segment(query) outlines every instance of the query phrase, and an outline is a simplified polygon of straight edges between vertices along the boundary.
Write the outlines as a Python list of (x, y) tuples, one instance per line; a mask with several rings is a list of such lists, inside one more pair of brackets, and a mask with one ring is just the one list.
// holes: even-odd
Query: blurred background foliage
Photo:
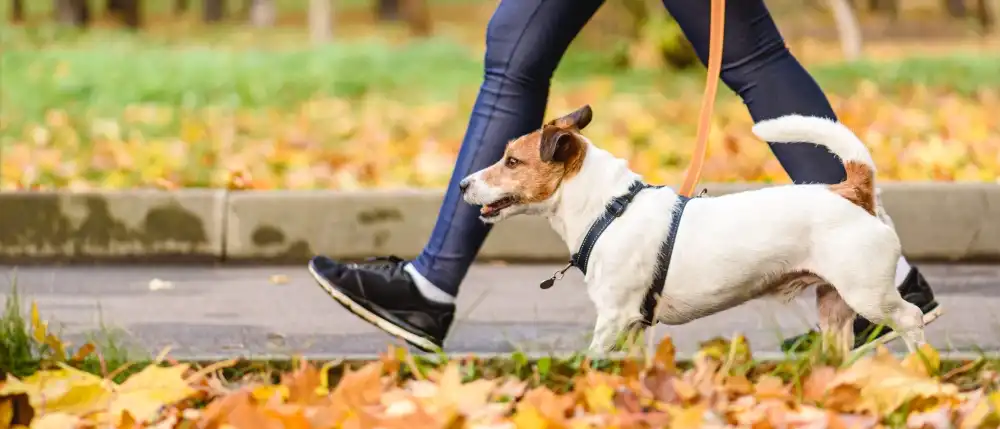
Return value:
[[(440, 187), (446, 184), (482, 74), (485, 28), (496, 0), (5, 0), (0, 31), (0, 189), (177, 187), (296, 188)], [(999, 0), (769, 0), (768, 4), (791, 49), (823, 86), (839, 114), (871, 146), (884, 180), (945, 180), (996, 181), (1000, 175), (1000, 124), (995, 113), (1000, 106), (1000, 39), (995, 25)], [(705, 72), (679, 28), (657, 0), (607, 2), (574, 43), (556, 73), (548, 109), (550, 117), (589, 102), (597, 113), (591, 136), (655, 182), (675, 183), (687, 165)], [(738, 97), (721, 89), (704, 181), (788, 181), (766, 146), (749, 133), (750, 118)]]

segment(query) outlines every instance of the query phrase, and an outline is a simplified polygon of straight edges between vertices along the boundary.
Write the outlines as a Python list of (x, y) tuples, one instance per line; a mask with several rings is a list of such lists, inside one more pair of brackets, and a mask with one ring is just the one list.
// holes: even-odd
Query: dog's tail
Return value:
[(843, 161), (846, 172), (846, 181), (831, 186), (831, 190), (846, 198), (875, 216), (875, 199), (874, 180), (876, 168), (870, 152), (857, 135), (841, 123), (823, 118), (792, 114), (759, 122), (753, 126), (753, 132), (760, 138), (771, 143), (811, 143), (824, 146)]

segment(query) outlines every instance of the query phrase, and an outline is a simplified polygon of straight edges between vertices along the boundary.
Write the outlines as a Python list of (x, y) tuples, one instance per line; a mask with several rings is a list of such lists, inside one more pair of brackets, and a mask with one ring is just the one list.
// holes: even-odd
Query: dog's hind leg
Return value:
[(843, 243), (843, 234), (830, 235), (820, 242), (825, 244), (814, 253), (815, 273), (824, 278), (838, 293), (841, 299), (858, 314), (874, 324), (886, 324), (899, 333), (910, 351), (916, 350), (918, 345), (924, 343), (923, 316), (918, 307), (904, 300), (894, 285), (895, 267), (900, 251), (898, 240), (887, 227), (879, 222), (879, 228), (863, 232), (874, 235), (872, 240), (859, 247), (856, 243)]
[(853, 347), (854, 341), (853, 323), (856, 316), (855, 312), (843, 299), (834, 287), (826, 283), (822, 283), (817, 286), (816, 293), (816, 300), (818, 312), (820, 329), (822, 336), (822, 345), (824, 352), (832, 352), (844, 357)]

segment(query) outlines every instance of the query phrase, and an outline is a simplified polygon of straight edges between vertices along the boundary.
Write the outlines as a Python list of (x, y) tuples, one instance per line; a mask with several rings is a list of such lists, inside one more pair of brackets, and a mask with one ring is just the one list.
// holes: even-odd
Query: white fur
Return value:
[(810, 142), (826, 147), (844, 162), (858, 162), (870, 168), (873, 175), (877, 172), (875, 164), (868, 149), (858, 137), (850, 129), (835, 121), (826, 118), (796, 115), (788, 115), (782, 117), (758, 122), (752, 127), (753, 132), (762, 140), (773, 143), (791, 143)]
[[(658, 322), (670, 325), (683, 324), (771, 293), (781, 293), (776, 282), (783, 275), (799, 271), (814, 273), (833, 286), (847, 305), (867, 319), (902, 329), (904, 340), (911, 349), (923, 340), (921, 311), (903, 300), (893, 283), (900, 245), (893, 228), (823, 185), (788, 185), (690, 201), (682, 218), (656, 317)], [(640, 306), (656, 270), (658, 250), (669, 232), (671, 211), (678, 197), (671, 188), (647, 189), (637, 195), (625, 213), (606, 229), (592, 252), (585, 280), (598, 314), (590, 351), (598, 352), (612, 350), (619, 336), (641, 317)], [(572, 252), (576, 252), (593, 220), (597, 219), (611, 199), (626, 192), (630, 184), (641, 177), (629, 169), (627, 163), (581, 137), (587, 146), (581, 171), (563, 183), (549, 199), (530, 208), (513, 207), (490, 222), (498, 221), (518, 213), (530, 212), (544, 215)], [(838, 122), (799, 116), (788, 116), (759, 123), (753, 131), (770, 142), (806, 141), (823, 145), (842, 158), (872, 165), (871, 156), (855, 134)], [(489, 203), (502, 196), (479, 179), (480, 172), (468, 177), (470, 187), (464, 198), (471, 204)], [(836, 330), (849, 331), (843, 323)]]

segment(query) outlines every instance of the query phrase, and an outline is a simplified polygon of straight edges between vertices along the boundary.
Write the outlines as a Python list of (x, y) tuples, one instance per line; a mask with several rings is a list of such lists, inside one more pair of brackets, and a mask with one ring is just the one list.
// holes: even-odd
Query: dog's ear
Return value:
[(548, 125), (543, 127), (540, 138), (539, 153), (540, 157), (543, 162), (565, 162), (569, 160), (575, 152), (580, 149), (580, 143), (577, 136), (571, 131), (554, 126)]
[(551, 121), (546, 125), (551, 125), (556, 127), (568, 129), (574, 128), (578, 130), (582, 130), (591, 122), (593, 114), (591, 107), (588, 105), (584, 105), (575, 111)]

